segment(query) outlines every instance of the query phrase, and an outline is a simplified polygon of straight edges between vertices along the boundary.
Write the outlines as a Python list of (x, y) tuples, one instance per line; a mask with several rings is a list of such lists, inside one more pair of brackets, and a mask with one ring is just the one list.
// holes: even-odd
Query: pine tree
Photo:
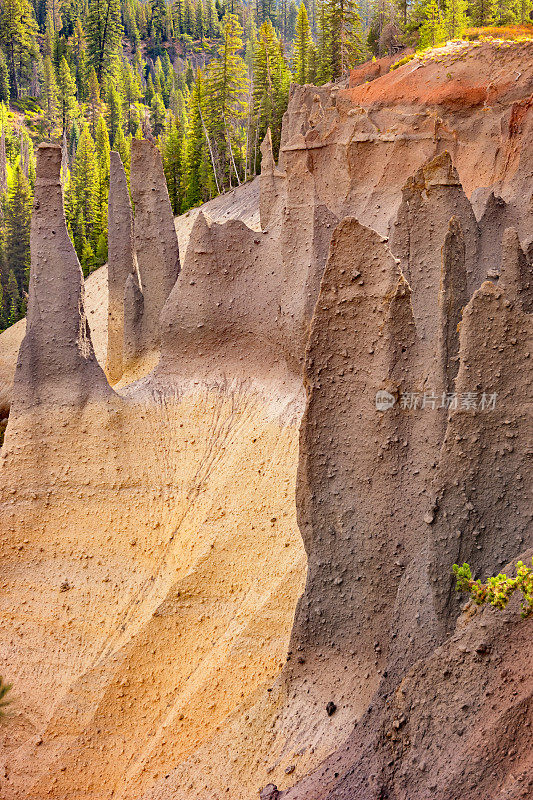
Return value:
[(57, 93), (59, 112), (61, 119), (63, 132), (66, 131), (70, 119), (77, 106), (75, 94), (76, 90), (76, 86), (71, 74), (68, 64), (64, 56), (60, 63), (58, 75), (57, 89)]
[(88, 86), (88, 101), (90, 110), (91, 126), (92, 135), (95, 135), (96, 122), (100, 109), (100, 88), (97, 76), (93, 66), (91, 68), (89, 73)]
[(242, 28), (236, 16), (229, 14), (225, 14), (222, 41), (218, 51), (218, 58), (210, 63), (207, 76), (208, 90), (208, 129), (211, 137), (215, 163), (221, 185), (231, 185), (234, 177), (240, 183), (238, 160), (242, 160), (239, 156), (238, 137), (242, 134), (246, 111), (244, 95), (248, 87), (247, 69), (238, 52), (242, 47)]
[(155, 89), (151, 74), (148, 77), (144, 99), (146, 105), (150, 106), (153, 98), (156, 92)]
[(205, 112), (205, 89), (202, 71), (198, 70), (189, 101), (188, 118), (189, 122), (184, 146), (183, 167), (183, 185), (184, 195), (182, 211), (200, 204), (203, 200), (207, 199), (205, 190), (203, 186), (207, 172), (206, 167), (207, 156), (206, 152), (207, 146), (205, 123), (203, 119)]
[(208, 37), (216, 37), (218, 33), (219, 27), (219, 21), (214, 2), (214, 0), (207, 0), (206, 5), (206, 29)]
[(10, 98), (9, 75), (9, 69), (3, 52), (0, 49), (0, 102), (8, 103)]
[(293, 68), (296, 82), (301, 85), (306, 83), (309, 75), (309, 50), (312, 40), (306, 7), (302, 0), (299, 8), (296, 23), (296, 36), (294, 42)]
[(11, 325), (15, 323), (19, 318), (20, 295), (18, 283), (13, 270), (11, 269), (8, 274), (7, 291), (9, 309), (8, 324)]
[(152, 13), (151, 18), (151, 30), (155, 45), (158, 45), (166, 39), (166, 7), (165, 0), (151, 0), (151, 9)]
[(251, 150), (252, 172), (258, 171), (260, 162), (260, 154), (259, 147), (269, 127), (271, 131), (273, 148), (275, 158), (278, 154), (281, 132), (281, 119), (287, 107), (291, 76), (282, 53), (281, 44), (269, 19), (267, 19), (260, 28), (254, 55), (254, 81), (252, 98), (253, 102), (253, 132), (249, 145)]
[(103, 77), (112, 72), (123, 32), (121, 21), (120, 0), (89, 0), (86, 24), (86, 32), (87, 48), (89, 65), (94, 68), (100, 84)]
[(78, 17), (75, 24), (73, 38), (73, 45), (72, 50), (75, 69), (76, 92), (79, 103), (83, 101), (87, 98), (87, 65), (87, 58), (85, 42), (85, 36), (80, 16)]
[(45, 116), (49, 134), (50, 134), (57, 121), (58, 101), (58, 93), (54, 68), (50, 56), (46, 56), (44, 63), (44, 102)]
[(71, 170), (69, 183), (65, 195), (65, 202), (67, 219), (72, 233), (75, 246), (81, 262), (86, 237), (94, 237), (95, 231), (99, 237), (98, 178), (98, 170), (95, 147), (89, 128), (85, 124), (79, 140), (75, 159)]
[(317, 15), (317, 83), (319, 86), (329, 80), (331, 73), (331, 63), (329, 43), (329, 34), (326, 5), (325, 0), (318, 0)]
[(114, 143), (115, 138), (118, 128), (121, 127), (122, 121), (122, 102), (114, 82), (111, 82), (107, 98), (107, 112), (106, 116), (110, 142)]
[[(124, 112), (123, 117), (125, 122), (126, 132), (133, 134), (135, 130), (138, 120), (138, 116), (136, 112), (135, 104), (141, 99), (142, 93), (140, 88), (138, 79), (131, 67), (127, 66), (124, 72), (124, 78), (123, 83), (124, 87), (123, 100), (123, 108)], [(136, 124), (134, 126), (134, 116)]]
[(173, 88), (169, 100), (169, 107), (174, 117), (179, 121), (182, 126), (185, 126), (187, 118), (186, 102), (182, 92), (178, 88)]
[(129, 181), (131, 157), (130, 156), (130, 147), (128, 141), (124, 135), (122, 127), (120, 126), (115, 137), (113, 149), (119, 153), (122, 162)]
[(160, 93), (156, 93), (152, 99), (150, 114), (150, 120), (154, 136), (159, 136), (163, 129), (165, 121), (166, 110)]
[(444, 13), (444, 24), (446, 32), (446, 39), (458, 39), (467, 25), (467, 19), (466, 14), (468, 7), (468, 0), (447, 0), (447, 4)]
[(98, 239), (95, 257), (96, 266), (101, 266), (107, 261), (108, 255), (108, 250), (107, 239), (104, 233), (101, 233), (98, 238)]
[(494, 0), (473, 0), (470, 5), (470, 18), (471, 24), (477, 27), (483, 27), (488, 26), (493, 22), (494, 14)]
[(81, 248), (81, 252), (79, 255), (81, 265), (84, 277), (87, 277), (97, 266), (97, 265), (93, 249), (87, 240), (83, 239)]
[(182, 170), (183, 128), (178, 119), (174, 119), (170, 128), (163, 142), (163, 165), (170, 199), (174, 215), (180, 213), (183, 200), (182, 185)]
[(8, 320), (8, 326), (14, 325), (20, 318), (19, 311), (19, 304), (12, 300), (11, 303)]
[(493, 9), (493, 19), (495, 25), (511, 25), (517, 23), (517, 15), (516, 0), (494, 0)]
[(174, 85), (174, 70), (167, 50), (165, 50), (162, 60), (161, 93), (166, 107), (168, 106), (170, 94)]
[(175, 32), (178, 36), (184, 32), (183, 17), (183, 0), (175, 0), (173, 5), (174, 23)]
[(531, 17), (533, 9), (533, 4), (532, 0), (517, 0), (516, 7), (516, 20), (519, 24), (524, 25), (531, 23)]
[(34, 150), (33, 143), (27, 129), (25, 127), (21, 127), (20, 152), (20, 165), (26, 178), (28, 179), (32, 194), (35, 185), (36, 169), (36, 160)]
[(429, 0), (425, 9), (425, 19), (419, 31), (419, 39), (418, 48), (421, 49), (428, 47), (434, 47), (442, 43), (445, 39), (446, 35), (444, 26), (437, 0)]
[(5, 213), (6, 251), (6, 259), (8, 267), (15, 277), (19, 289), (24, 289), (28, 286), (30, 261), (30, 228), (32, 204), (32, 194), (30, 185), (19, 163), (15, 169), (12, 184), (9, 189)]
[(55, 31), (53, 21), (50, 12), (46, 13), (45, 33), (43, 43), (43, 55), (52, 57), (53, 53)]
[(317, 83), (318, 67), (319, 62), (318, 59), (318, 52), (316, 46), (312, 40), (309, 45), (308, 52), (308, 82), (314, 85), (318, 84)]
[(345, 74), (348, 69), (364, 58), (364, 49), (362, 37), (361, 22), (358, 11), (356, 0), (326, 0), (327, 45), (330, 73), (328, 77), (332, 80), (336, 80)]
[(196, 38), (200, 40), (202, 47), (205, 33), (204, 12), (203, 4), (202, 0), (197, 0), (196, 15), (196, 21), (195, 30)]
[(110, 158), (110, 136), (103, 118), (101, 115), (97, 120), (95, 138), (95, 149), (97, 168), (97, 212), (95, 218), (95, 226), (92, 233), (91, 242), (96, 249), (98, 238), (101, 232), (107, 231), (107, 208), (109, 188)]
[(37, 29), (33, 14), (33, 10), (28, 0), (3, 0), (0, 16), (0, 44), (5, 55), (9, 69), (9, 77), (11, 96), (18, 99), (20, 92), (20, 80), (26, 70), (30, 68), (32, 59), (34, 36)]
[(196, 17), (194, 7), (191, 0), (184, 0), (183, 19), (184, 32), (192, 37), (194, 34), (194, 30), (196, 21)]

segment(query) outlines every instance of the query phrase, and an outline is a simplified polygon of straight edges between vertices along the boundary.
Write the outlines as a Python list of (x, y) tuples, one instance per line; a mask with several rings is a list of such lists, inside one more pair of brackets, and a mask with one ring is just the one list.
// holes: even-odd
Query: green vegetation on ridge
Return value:
[(389, 55), (407, 46), (428, 47), (461, 35), (467, 25), (506, 25), (530, 23), (532, 0), (335, 0), (309, 0), (298, 7), (294, 0), (173, 0), (0, 0), (0, 331), (25, 315), (29, 274), (29, 230), (35, 173), (34, 149), (40, 141), (61, 141), (64, 153), (62, 175), (68, 225), (85, 275), (107, 259), (107, 207), (110, 148), (119, 152), (128, 175), (132, 138), (152, 137), (161, 151), (173, 213), (179, 214), (253, 177), (260, 169), (260, 143), (270, 127), (275, 158), (279, 152), (282, 118), (287, 106), (291, 82), (321, 84), (344, 77), (348, 69), (373, 56)]

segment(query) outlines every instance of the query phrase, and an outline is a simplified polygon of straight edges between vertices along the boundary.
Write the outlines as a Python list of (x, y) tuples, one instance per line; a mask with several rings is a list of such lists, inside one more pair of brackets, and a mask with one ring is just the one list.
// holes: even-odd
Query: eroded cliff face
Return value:
[[(84, 309), (81, 273), (63, 221), (57, 147), (39, 150), (28, 324), (16, 371), (12, 409), (2, 454), (0, 540), (3, 574), (0, 668), (17, 687), (12, 719), (4, 729), (2, 798), (193, 800), (270, 798), (392, 800), (486, 796), (524, 800), (531, 793), (531, 620), (522, 621), (513, 603), (505, 613), (462, 611), (451, 580), (451, 564), (465, 559), (482, 578), (532, 552), (527, 452), (531, 409), (532, 45), (450, 45), (364, 85), (293, 88), (277, 165), (266, 136), (260, 180), (234, 191), (235, 220), (222, 210), (223, 197), (194, 214), (187, 248), (180, 255), (157, 152), (148, 142), (136, 143), (131, 175), (134, 219), (118, 157), (111, 171), (109, 297), (107, 371), (113, 391), (94, 356)], [(261, 224), (245, 224), (241, 217), (253, 196)]]

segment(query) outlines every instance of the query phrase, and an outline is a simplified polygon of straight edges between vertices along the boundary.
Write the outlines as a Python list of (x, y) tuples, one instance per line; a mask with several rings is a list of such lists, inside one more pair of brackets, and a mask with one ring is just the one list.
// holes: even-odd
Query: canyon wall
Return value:
[(0, 540), (3, 574), (0, 668), (16, 687), (11, 720), (4, 728), (2, 798), (204, 800), (264, 798), (388, 800), (486, 796), (520, 800), (531, 792), (531, 619), (521, 621), (515, 600), (505, 612), (465, 608), (453, 590), (451, 565), (465, 560), (482, 579), (533, 555), (527, 453), (531, 423), (531, 325), (533, 45), (460, 43), (431, 51), (363, 85), (292, 88), (277, 165), (266, 137), (260, 179), (233, 193), (234, 219), (220, 197), (182, 222), (191, 231), (180, 255), (157, 150), (147, 142), (135, 142), (131, 177), (134, 217), (117, 155), (111, 173), (107, 377), (94, 357), (80, 271), (63, 217), (57, 147), (40, 148), (32, 237), (32, 266), (28, 320), (15, 376), (11, 412), (1, 457)]

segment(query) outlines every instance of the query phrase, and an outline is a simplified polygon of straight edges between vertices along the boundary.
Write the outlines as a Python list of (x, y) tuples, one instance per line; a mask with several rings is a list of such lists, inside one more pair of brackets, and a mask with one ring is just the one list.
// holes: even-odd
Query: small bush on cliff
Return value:
[(399, 60), (391, 65), (389, 71), (393, 71), (397, 69), (406, 64), (414, 58), (415, 58), (416, 53), (412, 53), (403, 57)]
[(4, 717), (5, 713), (5, 708), (10, 702), (7, 696), (12, 687), (11, 688), (11, 684), (6, 683), (0, 675), (0, 720)]
[(516, 567), (516, 577), (512, 578), (502, 573), (488, 579), (487, 584), (482, 584), (478, 578), (475, 582), (472, 578), (470, 566), (466, 563), (461, 566), (453, 564), (453, 572), (456, 578), (456, 591), (468, 592), (475, 603), (480, 606), (488, 603), (497, 608), (504, 609), (515, 591), (520, 590), (524, 596), (521, 605), (521, 616), (525, 618), (533, 614), (533, 569), (525, 566), (520, 560)]

